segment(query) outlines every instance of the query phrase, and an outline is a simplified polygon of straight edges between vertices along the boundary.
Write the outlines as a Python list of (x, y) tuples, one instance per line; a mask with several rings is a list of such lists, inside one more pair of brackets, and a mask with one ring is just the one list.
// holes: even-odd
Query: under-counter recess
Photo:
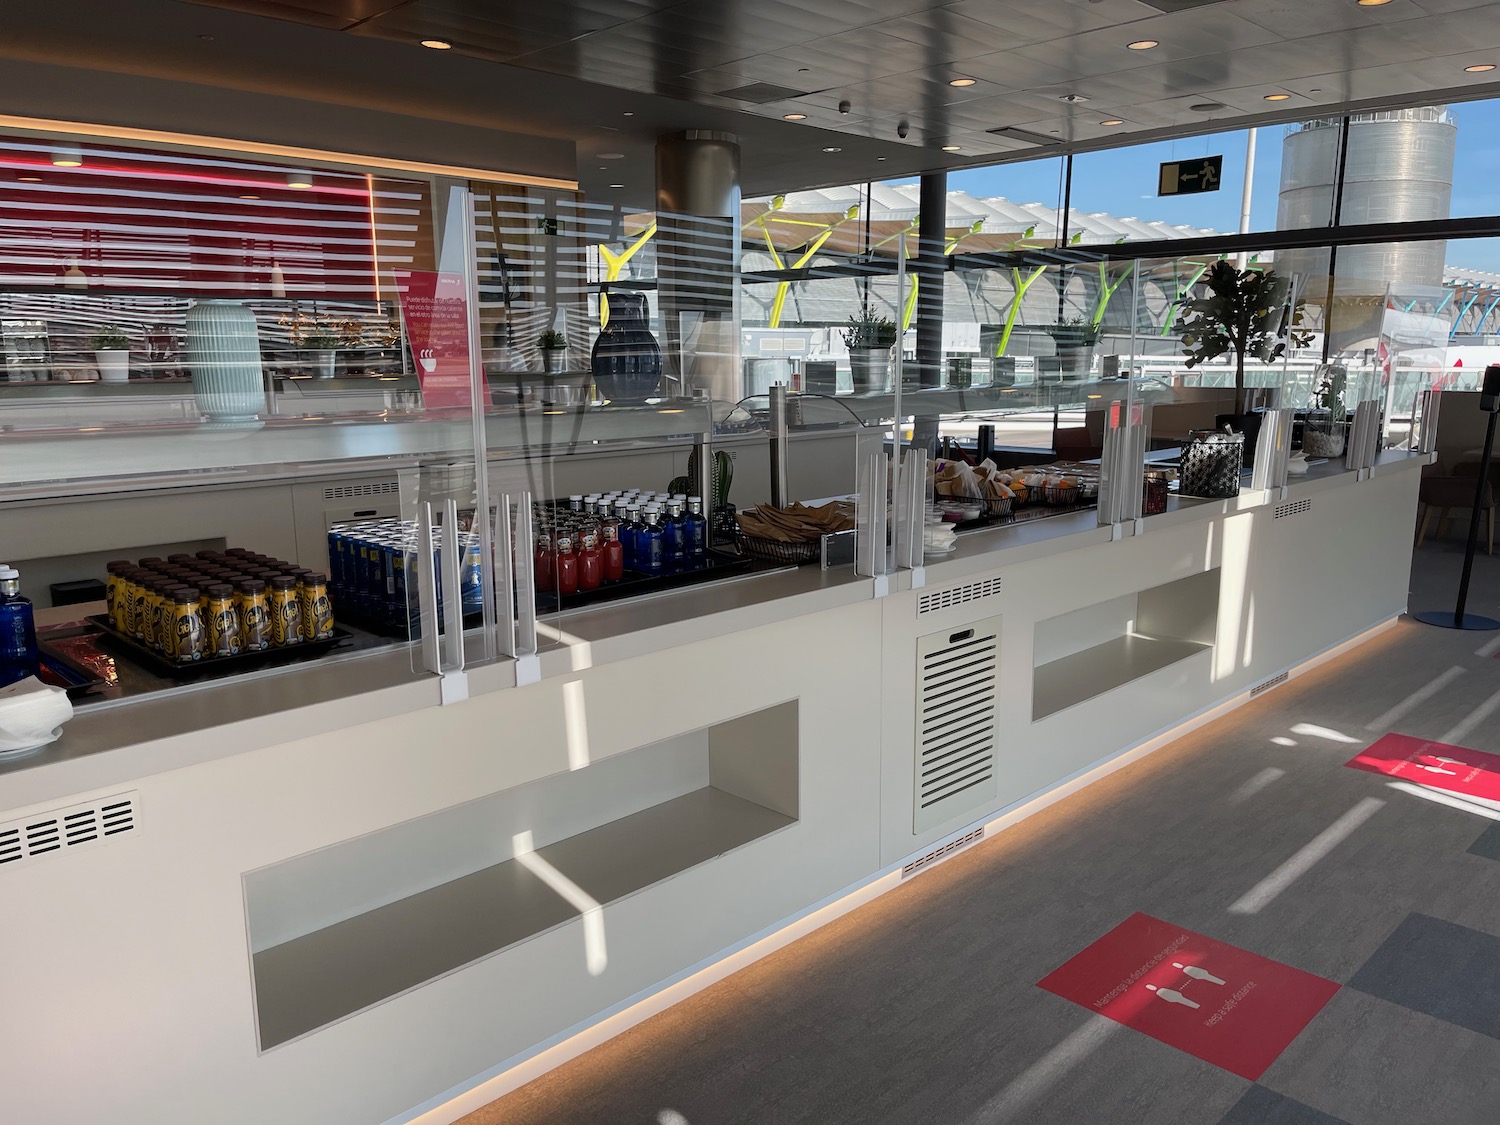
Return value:
[(922, 832), (984, 804), (995, 796), (996, 708), (1001, 618), (997, 616), (917, 638), (915, 751), (913, 805), (913, 833)]
[(1179, 662), (1212, 650), (1216, 636), (1221, 572), (1217, 568), (1168, 583), (1087, 606), (1075, 611), (1040, 621), (1034, 627), (1033, 723)]
[(259, 1043), (262, 1051), (301, 1036), (583, 916), (586, 970), (597, 975), (607, 966), (607, 948), (594, 944), (588, 919), (610, 904), (797, 822), (799, 795), (798, 701), (793, 700), (303, 855), (244, 875)]

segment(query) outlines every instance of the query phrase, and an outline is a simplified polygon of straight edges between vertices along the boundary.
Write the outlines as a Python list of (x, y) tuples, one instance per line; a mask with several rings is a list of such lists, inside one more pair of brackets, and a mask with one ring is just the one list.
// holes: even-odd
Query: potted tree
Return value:
[(550, 329), (541, 333), (537, 341), (538, 346), (542, 351), (544, 371), (547, 374), (561, 374), (567, 371), (567, 352), (568, 346), (564, 333)]
[(127, 382), (129, 377), (129, 356), (130, 340), (117, 326), (109, 325), (103, 327), (93, 338), (92, 345), (101, 382), (116, 383)]
[(1093, 354), (1100, 332), (1099, 326), (1085, 321), (1082, 317), (1073, 317), (1063, 323), (1047, 327), (1046, 331), (1053, 338), (1063, 373), (1088, 373), (1092, 370)]
[(1303, 450), (1307, 457), (1335, 458), (1343, 454), (1346, 441), (1346, 425), (1347, 411), (1344, 400), (1348, 377), (1347, 367), (1339, 362), (1318, 366), (1315, 385), (1309, 397), (1309, 409), (1303, 430)]
[(1300, 302), (1290, 318), (1281, 315), (1289, 303), (1290, 283), (1272, 270), (1238, 269), (1227, 259), (1219, 259), (1202, 278), (1206, 290), (1203, 296), (1183, 295), (1178, 302), (1186, 311), (1182, 339), (1187, 368), (1232, 352), (1235, 360), (1235, 412), (1215, 419), (1220, 429), (1226, 425), (1245, 434), (1245, 456), (1252, 458), (1261, 415), (1248, 412), (1245, 364), (1250, 357), (1268, 364), (1283, 355), (1289, 343), (1305, 347), (1311, 336), (1297, 330), (1303, 318)]
[(891, 319), (880, 316), (866, 304), (860, 313), (849, 318), (849, 326), (842, 332), (850, 357), (852, 386), (856, 393), (887, 390), (890, 379), (891, 350), (897, 339), (896, 325)]

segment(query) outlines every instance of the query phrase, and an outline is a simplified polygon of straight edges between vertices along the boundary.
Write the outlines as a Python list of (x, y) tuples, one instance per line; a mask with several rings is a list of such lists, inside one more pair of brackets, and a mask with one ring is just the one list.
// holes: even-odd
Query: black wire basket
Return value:
[(752, 557), (775, 562), (797, 565), (819, 559), (822, 541), (788, 542), (744, 534), (740, 531), (735, 538), (742, 552)]

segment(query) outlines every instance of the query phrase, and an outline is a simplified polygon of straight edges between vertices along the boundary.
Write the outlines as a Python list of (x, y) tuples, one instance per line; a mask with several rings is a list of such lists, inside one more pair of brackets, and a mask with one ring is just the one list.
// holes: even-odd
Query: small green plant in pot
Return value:
[(115, 325), (103, 326), (91, 341), (101, 382), (127, 382), (129, 377), (129, 357), (130, 341), (127, 335)]
[(560, 374), (566, 372), (568, 341), (563, 333), (555, 330), (546, 330), (539, 335), (537, 343), (542, 352), (545, 374)]
[(891, 349), (897, 340), (897, 329), (895, 323), (866, 306), (859, 314), (850, 317), (848, 326), (842, 333), (849, 352), (853, 388), (856, 393), (886, 390), (890, 380)]
[(330, 331), (320, 328), (302, 337), (300, 346), (302, 350), (314, 353), (315, 376), (325, 378), (336, 375), (337, 359), (338, 337)]
[(1335, 458), (1342, 455), (1345, 447), (1347, 411), (1344, 398), (1348, 383), (1347, 367), (1340, 363), (1320, 364), (1315, 375), (1315, 383), (1309, 398), (1309, 409), (1303, 432), (1303, 450), (1307, 457)]

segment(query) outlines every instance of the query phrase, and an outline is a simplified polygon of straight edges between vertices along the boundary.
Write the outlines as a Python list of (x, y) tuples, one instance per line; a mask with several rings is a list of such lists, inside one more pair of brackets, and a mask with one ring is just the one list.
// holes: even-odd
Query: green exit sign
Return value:
[(1158, 196), (1168, 196), (1201, 193), (1219, 190), (1222, 171), (1222, 155), (1187, 160), (1161, 163), (1159, 171)]
[(564, 225), (562, 221), (556, 218), (541, 217), (537, 218), (537, 231), (544, 236), (558, 236), (564, 232)]

